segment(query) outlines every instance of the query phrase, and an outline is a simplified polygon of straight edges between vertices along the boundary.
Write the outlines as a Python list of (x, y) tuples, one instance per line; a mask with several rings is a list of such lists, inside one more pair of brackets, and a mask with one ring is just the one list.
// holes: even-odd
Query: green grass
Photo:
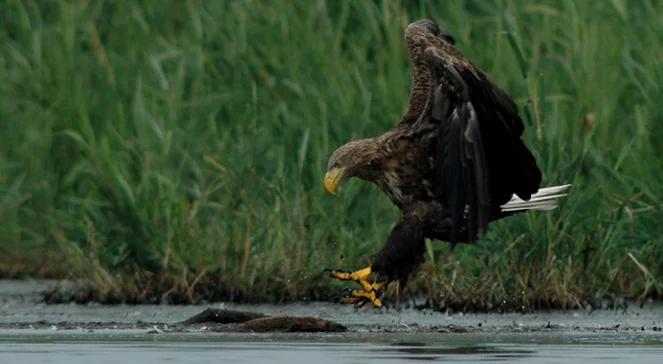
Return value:
[(428, 243), (427, 261), (409, 287), (444, 306), (469, 308), (579, 306), (596, 299), (657, 297), (663, 295), (663, 89), (663, 3), (659, 1), (479, 1), (408, 4), (389, 1), (236, 1), (5, 1), (0, 7), (0, 276), (40, 276), (82, 279), (72, 298), (81, 300), (186, 302), (219, 299), (274, 301), (321, 298), (341, 288), (320, 272), (323, 267), (355, 268), (367, 264), (384, 242), (399, 213), (375, 187), (359, 181), (349, 182), (335, 199), (325, 195), (320, 185), (329, 154), (349, 139), (376, 135), (395, 125), (406, 105), (411, 80), (402, 32), (408, 22), (426, 16), (444, 23), (456, 38), (458, 47), (516, 99), (527, 127), (525, 139), (537, 157), (547, 185), (574, 183), (572, 193), (554, 213), (522, 214), (492, 225), (482, 242), (450, 249), (446, 243)]

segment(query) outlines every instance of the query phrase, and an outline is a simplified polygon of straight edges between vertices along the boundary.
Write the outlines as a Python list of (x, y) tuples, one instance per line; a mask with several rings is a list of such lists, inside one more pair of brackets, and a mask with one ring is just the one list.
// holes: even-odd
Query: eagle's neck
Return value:
[(410, 157), (404, 150), (413, 150), (405, 145), (402, 139), (405, 126), (397, 127), (380, 136), (373, 139), (375, 149), (372, 155), (372, 162), (362, 168), (357, 169), (354, 175), (364, 180), (372, 182), (378, 186), (390, 199), (394, 204), (403, 209), (412, 200), (412, 196), (408, 196), (403, 190), (403, 182), (408, 176), (403, 175), (402, 158)]
[(395, 204), (400, 207), (402, 207), (407, 204), (407, 199), (403, 192), (401, 188), (401, 180), (397, 174), (392, 170), (385, 170), (381, 175), (376, 178), (375, 182), (378, 186), (390, 199)]
[(374, 183), (388, 196), (393, 203), (400, 207), (405, 206), (409, 200), (407, 196), (403, 192), (401, 187), (402, 183), (402, 178), (397, 174), (395, 169), (391, 168), (387, 163), (381, 163), (379, 167), (370, 172), (357, 175), (360, 178)]

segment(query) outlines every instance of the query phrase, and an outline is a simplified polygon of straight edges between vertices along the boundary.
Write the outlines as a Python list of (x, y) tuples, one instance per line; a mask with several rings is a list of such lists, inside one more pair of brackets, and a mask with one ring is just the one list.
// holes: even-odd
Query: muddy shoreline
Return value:
[[(133, 323), (119, 322), (51, 322), (42, 320), (34, 322), (18, 322), (0, 323), (0, 330), (22, 330), (81, 331), (94, 332), (94, 330), (143, 330), (147, 333), (161, 334), (176, 333), (230, 333), (253, 332), (334, 332), (346, 330), (291, 330), (279, 328), (257, 330), (230, 324), (209, 323), (188, 325), (138, 321)], [(347, 332), (362, 333), (408, 333), (425, 334), (429, 333), (452, 334), (481, 333), (506, 334), (523, 333), (562, 333), (566, 332), (585, 333), (630, 333), (659, 334), (663, 337), (663, 328), (656, 326), (645, 327), (625, 326), (618, 325), (601, 327), (589, 326), (566, 326), (549, 323), (539, 326), (522, 326), (516, 325), (494, 326), (461, 326), (452, 324), (436, 326), (422, 326), (415, 324), (403, 324), (398, 327), (384, 327), (377, 325), (359, 325), (348, 327)]]
[[(563, 334), (571, 333), (592, 334), (640, 334), (663, 339), (663, 304), (629, 305), (628, 309), (591, 311), (587, 310), (552, 311), (529, 313), (443, 313), (432, 310), (405, 309), (401, 311), (366, 308), (357, 310), (350, 306), (323, 302), (316, 302), (281, 305), (249, 305), (217, 303), (204, 306), (139, 305), (59, 304), (45, 304), (40, 302), (40, 293), (50, 282), (36, 281), (0, 281), (0, 333), (9, 331), (16, 332), (94, 332), (98, 330), (118, 332), (129, 331), (154, 334), (189, 333), (246, 333), (339, 332), (376, 334), (380, 333), (419, 334)], [(257, 321), (257, 327), (240, 323), (266, 317), (272, 317), (266, 321)], [(227, 312), (225, 317), (214, 319), (208, 317), (215, 312)], [(199, 318), (207, 312), (207, 317), (204, 321)]]

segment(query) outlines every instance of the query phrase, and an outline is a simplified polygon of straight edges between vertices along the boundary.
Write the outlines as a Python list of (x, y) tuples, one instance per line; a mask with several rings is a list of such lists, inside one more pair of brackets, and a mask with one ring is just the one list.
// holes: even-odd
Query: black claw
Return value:
[(338, 301), (345, 299), (354, 297), (351, 294), (352, 290), (349, 288), (348, 288), (340, 291), (338, 295), (335, 296)]
[(353, 303), (353, 305), (355, 309), (363, 308), (366, 304), (370, 302), (370, 300), (364, 297), (356, 297), (352, 295), (353, 289), (348, 288), (343, 290), (343, 295), (338, 299), (341, 301), (344, 299), (351, 299), (357, 301)]

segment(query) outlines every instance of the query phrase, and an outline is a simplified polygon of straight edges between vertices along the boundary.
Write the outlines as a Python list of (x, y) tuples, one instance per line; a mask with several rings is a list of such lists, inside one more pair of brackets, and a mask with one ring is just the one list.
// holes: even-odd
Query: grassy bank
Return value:
[(270, 301), (321, 298), (341, 288), (320, 272), (323, 267), (353, 268), (366, 264), (383, 243), (399, 213), (375, 187), (359, 182), (348, 183), (336, 198), (325, 196), (320, 184), (330, 152), (349, 139), (379, 134), (399, 120), (409, 91), (410, 74), (401, 32), (410, 20), (428, 16), (445, 23), (464, 52), (516, 98), (528, 127), (525, 138), (537, 157), (547, 185), (574, 183), (573, 192), (553, 213), (520, 215), (492, 225), (486, 237), (476, 245), (460, 245), (452, 252), (445, 243), (429, 243), (427, 261), (409, 287), (447, 306), (484, 308), (504, 305), (532, 307), (581, 305), (596, 298), (656, 298), (663, 293), (663, 158), (663, 3), (659, 1), (557, 1), (538, 4), (518, 1), (424, 3), (406, 6), (393, 1), (238, 2), (171, 1), (5, 2), (0, 6), (0, 272), (4, 276), (40, 276), (81, 278), (86, 283), (74, 291), (79, 300), (185, 302), (215, 299)]

